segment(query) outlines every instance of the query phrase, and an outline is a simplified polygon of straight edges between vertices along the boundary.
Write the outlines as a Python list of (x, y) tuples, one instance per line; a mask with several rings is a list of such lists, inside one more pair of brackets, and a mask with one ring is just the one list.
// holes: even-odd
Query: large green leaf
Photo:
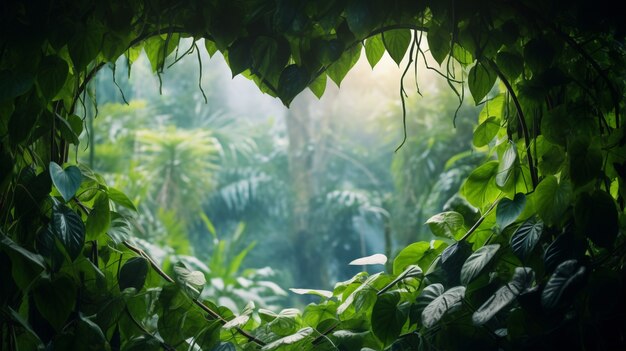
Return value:
[(456, 285), (459, 283), (460, 273), (463, 265), (467, 259), (472, 253), (471, 245), (465, 241), (459, 241), (447, 247), (442, 253), (440, 262), (442, 268), (446, 273), (446, 280), (449, 285)]
[(515, 195), (513, 200), (506, 198), (501, 199), (498, 204), (496, 208), (496, 222), (498, 226), (501, 230), (506, 228), (509, 225), (516, 221), (517, 219), (523, 211), (526, 203), (526, 197), (523, 193), (519, 193)]
[(41, 280), (33, 290), (33, 295), (36, 307), (43, 317), (59, 332), (64, 326), (66, 321), (74, 308), (77, 294), (76, 290), (76, 285), (71, 279), (66, 276), (61, 275), (51, 280)]
[(132, 200), (129, 199), (127, 195), (120, 191), (114, 188), (109, 187), (107, 191), (109, 199), (119, 205), (127, 208), (134, 211), (135, 212), (137, 212), (137, 209), (132, 201)]
[(448, 212), (443, 212), (429, 218), (426, 222), (434, 235), (439, 237), (443, 237), (449, 239), (458, 239), (463, 234), (464, 224), (464, 219), (461, 214), (453, 211), (446, 211)]
[(63, 60), (57, 56), (51, 55), (43, 58), (40, 64), (40, 69), (37, 76), (37, 84), (42, 95), (46, 99), (51, 100), (54, 98), (64, 85), (68, 74), (69, 68), (66, 61)]
[(530, 287), (534, 279), (534, 272), (529, 267), (516, 267), (514, 274), (510, 282), (500, 288), (474, 312), (472, 319), (473, 323), (478, 326), (485, 324), (499, 312), (513, 301), (521, 293)]
[(333, 295), (331, 291), (315, 289), (305, 289), (293, 288), (289, 288), (290, 291), (296, 294), (301, 295), (305, 295), (309, 294), (311, 295), (315, 295), (326, 298), (331, 298)]
[(109, 205), (109, 199), (106, 193), (99, 193), (94, 200), (94, 204), (86, 222), (86, 238), (88, 241), (97, 240), (106, 233), (111, 223), (111, 213)]
[(547, 248), (544, 255), (544, 263), (546, 272), (553, 272), (560, 263), (570, 259), (578, 259), (582, 257), (586, 251), (587, 241), (584, 237), (576, 235), (570, 231), (566, 231), (559, 235)]
[(71, 259), (75, 260), (81, 252), (85, 241), (85, 226), (80, 216), (70, 208), (62, 204), (58, 204), (53, 209), (52, 216), (52, 220), (50, 223), (51, 229), (66, 249)]
[(478, 63), (470, 69), (468, 80), (468, 87), (477, 106), (490, 91), (494, 85), (497, 77), (495, 73), (485, 67), (482, 63)]
[(79, 168), (75, 166), (68, 166), (65, 170), (55, 162), (50, 162), (49, 167), (49, 172), (53, 183), (66, 202), (70, 200), (74, 196), (82, 181), (82, 174)]
[(406, 268), (412, 265), (417, 265), (421, 268), (425, 269), (430, 266), (432, 262), (447, 246), (445, 242), (438, 240), (433, 240), (429, 242), (424, 241), (411, 244), (406, 247), (399, 252), (393, 262), (393, 275), (400, 275)]
[(523, 72), (524, 63), (523, 59), (520, 54), (515, 52), (505, 51), (499, 51), (496, 57), (496, 60), (498, 67), (508, 79), (513, 80), (519, 76)]
[(381, 294), (374, 305), (372, 313), (372, 330), (376, 337), (382, 341), (386, 345), (390, 344), (400, 335), (403, 326), (407, 319), (407, 312), (406, 308), (402, 308), (398, 305), (400, 301), (400, 294), (396, 292)]
[(445, 290), (444, 286), (439, 283), (434, 283), (436, 284), (431, 284), (424, 288), (418, 296), (416, 300), (416, 307), (419, 312), (423, 311), (431, 302), (439, 296), (442, 295)]
[(78, 28), (71, 39), (68, 43), (68, 51), (77, 72), (79, 72), (85, 69), (90, 62), (95, 59), (99, 52), (101, 47), (103, 34), (101, 25), (95, 22), (91, 22), (83, 28)]
[(444, 316), (446, 312), (463, 299), (466, 288), (463, 286), (456, 286), (446, 291), (437, 297), (426, 306), (422, 313), (422, 324), (427, 328), (431, 328)]
[(146, 280), (149, 268), (148, 260), (142, 257), (133, 257), (127, 261), (121, 268), (118, 277), (119, 288), (121, 292), (127, 288), (133, 288), (138, 291), (142, 289)]
[(42, 228), (37, 235), (35, 242), (35, 247), (40, 254), (48, 260), (53, 271), (58, 271), (61, 267), (65, 259), (65, 253), (58, 247), (62, 245), (55, 234), (50, 225), (49, 225)]
[(543, 290), (541, 296), (541, 302), (543, 307), (547, 309), (551, 309), (556, 307), (565, 299), (569, 298), (569, 295), (574, 293), (584, 280), (586, 268), (580, 265), (577, 260), (573, 259), (561, 263), (555, 270)]
[(603, 161), (602, 153), (599, 149), (589, 145), (586, 143), (575, 139), (568, 147), (569, 161), (569, 173), (573, 184), (580, 187), (595, 179), (600, 175)]
[(449, 31), (436, 20), (432, 20), (430, 27), (427, 33), (427, 40), (429, 49), (431, 54), (436, 61), (441, 65), (446, 57), (451, 51), (451, 36)]
[(21, 71), (4, 70), (0, 70), (0, 102), (6, 101), (12, 99), (25, 93), (34, 85), (34, 77)]
[(376, 27), (376, 21), (369, 1), (351, 1), (346, 8), (346, 20), (351, 32), (352, 32), (357, 39), (363, 39)]
[(0, 246), (5, 253), (10, 257), (12, 277), (17, 285), (22, 291), (26, 291), (34, 280), (35, 280), (46, 267), (45, 262), (43, 257), (35, 253), (29, 251), (14, 242), (9, 238), (3, 234), (0, 234)]
[(387, 51), (394, 61), (395, 61), (399, 66), (410, 44), (411, 38), (411, 31), (408, 29), (394, 29), (382, 33), (382, 39), (385, 47)]
[(534, 193), (535, 207), (539, 215), (547, 225), (552, 225), (560, 223), (563, 219), (563, 215), (571, 203), (572, 189), (570, 184), (567, 180), (561, 179), (560, 183), (555, 176), (548, 176), (539, 183)]
[(517, 152), (516, 143), (510, 142), (507, 148), (502, 156), (500, 161), (498, 167), (496, 178), (496, 185), (503, 189), (510, 185), (514, 183), (515, 173), (515, 166), (517, 163)]
[(619, 224), (618, 211), (614, 199), (606, 192), (599, 190), (595, 190), (592, 194), (582, 193), (576, 202), (574, 210), (575, 218), (576, 223), (583, 232), (595, 245), (606, 248), (612, 248), (619, 231)]
[(378, 63), (384, 54), (385, 48), (382, 38), (382, 34), (378, 34), (366, 40), (365, 45), (365, 51), (367, 59), (372, 68)]
[(500, 125), (498, 122), (499, 120), (494, 116), (490, 116), (477, 127), (474, 132), (473, 137), (473, 144), (477, 147), (481, 147), (489, 144), (493, 139), (496, 135), (500, 129)]
[(272, 342), (266, 345), (261, 348), (262, 351), (285, 350), (297, 350), (296, 346), (304, 343), (310, 340), (315, 329), (308, 327), (305, 328), (299, 330), (299, 331), (292, 335), (287, 336)]
[(359, 58), (361, 53), (361, 45), (356, 45), (344, 51), (344, 52), (339, 59), (333, 63), (328, 67), (327, 72), (328, 75), (339, 87), (341, 82), (345, 77), (352, 67), (355, 65)]
[(247, 38), (237, 40), (229, 47), (228, 52), (228, 63), (232, 73), (232, 78), (244, 71), (250, 68), (252, 64), (252, 39)]
[(460, 278), (462, 284), (467, 285), (478, 276), (494, 257), (500, 247), (500, 244), (492, 244), (490, 245), (486, 245), (480, 248), (470, 255), (463, 265), (461, 269)]
[(280, 99), (287, 107), (295, 97), (297, 95), (308, 86), (310, 77), (309, 73), (306, 68), (295, 65), (291, 65), (286, 67), (280, 75), (278, 89)]
[(472, 172), (463, 185), (461, 189), (462, 194), (467, 199), (469, 203), (478, 208), (484, 208), (494, 202), (498, 197), (501, 192), (497, 187), (495, 183), (495, 178), (497, 174), (498, 165), (498, 161), (490, 161), (483, 164)]
[(516, 231), (511, 238), (511, 249), (520, 259), (524, 260), (529, 257), (531, 253), (540, 239), (543, 232), (543, 222), (533, 217), (525, 221)]

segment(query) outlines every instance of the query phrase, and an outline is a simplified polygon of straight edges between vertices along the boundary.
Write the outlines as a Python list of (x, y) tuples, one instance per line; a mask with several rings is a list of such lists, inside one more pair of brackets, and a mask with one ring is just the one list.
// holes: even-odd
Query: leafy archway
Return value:
[[(608, 3), (576, 1), (563, 8), (553, 1), (454, 2), (426, 1), (172, 1), (70, 2), (6, 2), (1, 5), (0, 80), (0, 190), (2, 301), (0, 340), (1, 348), (116, 349), (351, 349), (564, 348), (606, 349), (624, 346), (625, 321), (624, 286), (624, 208), (626, 157), (623, 116), (625, 71), (624, 21)], [(130, 64), (144, 49), (157, 75), (165, 68), (165, 57), (199, 53), (197, 44), (185, 49), (177, 44), (182, 37), (204, 38), (208, 53), (223, 52), (233, 73), (254, 79), (262, 92), (278, 97), (287, 105), (306, 87), (321, 97), (328, 77), (339, 84), (364, 50), (373, 66), (385, 51), (399, 64), (408, 56), (405, 75), (416, 61), (431, 55), (440, 65), (435, 68), (463, 100), (465, 81), (476, 104), (484, 104), (474, 136), (474, 144), (491, 152), (494, 156), (471, 173), (460, 192), (482, 215), (476, 223), (464, 223), (464, 217), (454, 210), (433, 216), (428, 223), (443, 240), (410, 244), (394, 259), (392, 272), (368, 276), (361, 274), (329, 291), (297, 291), (323, 295), (323, 300), (300, 311), (286, 310), (278, 314), (250, 307), (237, 315), (200, 297), (205, 278), (183, 266), (175, 266), (173, 279), (123, 237), (125, 222), (116, 209), (134, 206), (125, 195), (107, 187), (101, 177), (82, 166), (67, 166), (69, 146), (77, 144), (82, 127), (81, 106), (89, 102), (88, 83), (98, 70), (125, 54)]]

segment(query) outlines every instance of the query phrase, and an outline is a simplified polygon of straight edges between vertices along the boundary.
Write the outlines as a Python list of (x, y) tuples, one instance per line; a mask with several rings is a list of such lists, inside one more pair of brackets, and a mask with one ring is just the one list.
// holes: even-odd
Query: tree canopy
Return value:
[[(351, 0), (203, 1), (5, 1), (0, 6), (0, 256), (1, 280), (0, 349), (31, 349), (374, 350), (457, 349), (615, 349), (626, 345), (625, 256), (626, 137), (624, 123), (625, 47), (626, 21), (610, 1), (570, 1), (566, 7), (556, 1), (367, 1)], [(129, 66), (144, 49), (156, 74), (162, 74), (168, 57), (221, 51), (235, 76), (241, 74), (256, 82), (261, 92), (280, 98), (286, 106), (307, 87), (320, 98), (330, 77), (338, 86), (363, 52), (373, 67), (386, 51), (408, 74), (417, 61), (432, 57), (437, 63), (435, 69), (458, 95), (482, 106), (472, 143), (493, 156), (471, 172), (459, 192), (481, 214), (475, 222), (467, 223), (462, 206), (432, 216), (427, 223), (441, 240), (411, 243), (395, 257), (391, 273), (359, 274), (330, 291), (298, 289), (295, 293), (321, 295), (321, 300), (301, 311), (290, 309), (275, 313), (250, 306), (237, 314), (202, 297), (205, 278), (183, 262), (167, 273), (125, 236), (123, 209), (134, 210), (133, 202), (83, 165), (73, 165), (68, 155), (82, 131), (84, 106), (95, 102), (87, 87), (97, 71), (125, 56)], [(204, 39), (204, 47), (179, 45), (181, 38)]]

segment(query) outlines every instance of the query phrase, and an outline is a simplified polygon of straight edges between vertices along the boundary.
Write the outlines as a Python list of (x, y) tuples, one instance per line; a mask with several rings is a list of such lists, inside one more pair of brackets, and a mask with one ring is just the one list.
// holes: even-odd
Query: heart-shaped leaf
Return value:
[(500, 244), (494, 244), (490, 245), (487, 245), (480, 248), (470, 255), (463, 265), (461, 269), (461, 273), (460, 277), (462, 285), (467, 285), (478, 276), (493, 258), (500, 247)]
[(523, 223), (516, 231), (511, 238), (511, 249), (519, 258), (523, 260), (527, 258), (533, 250), (540, 238), (543, 231), (543, 222), (534, 218), (530, 218)]
[(466, 288), (463, 286), (457, 286), (446, 291), (426, 306), (422, 313), (422, 323), (426, 328), (430, 328), (436, 324), (444, 315), (449, 310), (457, 303), (461, 301), (464, 297)]
[(82, 250), (85, 240), (85, 226), (80, 216), (70, 208), (62, 204), (59, 204), (53, 208), (52, 219), (50, 225), (53, 232), (61, 242), (67, 251), (72, 261), (76, 259)]
[(584, 266), (580, 266), (577, 260), (573, 259), (561, 263), (555, 270), (555, 271), (546, 284), (541, 296), (541, 302), (544, 308), (549, 309), (557, 307), (562, 300), (569, 294), (576, 290), (576, 288), (584, 279), (586, 270)]
[(440, 237), (451, 239), (455, 239), (457, 235), (463, 228), (464, 220), (463, 216), (459, 213), (452, 211), (449, 211), (440, 213), (429, 218), (426, 223), (429, 227), (434, 235)]
[(118, 276), (118, 280), (120, 291), (122, 291), (128, 288), (134, 288), (138, 291), (141, 290), (144, 285), (147, 275), (149, 267), (149, 263), (145, 258), (141, 257), (133, 257), (127, 261), (122, 267)]
[(487, 301), (480, 306), (473, 315), (472, 318), (473, 323), (478, 326), (482, 325), (489, 321), (494, 316), (505, 307), (511, 303), (518, 295), (530, 287), (534, 279), (534, 272), (529, 267), (516, 267), (515, 272), (510, 282), (496, 291)]
[(65, 201), (69, 201), (75, 194), (79, 187), (82, 181), (82, 175), (80, 169), (75, 166), (68, 166), (65, 170), (55, 162), (50, 162), (49, 167), (50, 176), (55, 186)]
[(379, 296), (372, 310), (372, 331), (376, 337), (386, 345), (391, 344), (400, 334), (407, 319), (407, 309), (397, 306), (400, 301), (400, 294), (396, 292), (397, 293), (386, 293)]
[(416, 305), (419, 312), (424, 311), (422, 310), (435, 299), (443, 293), (445, 289), (443, 285), (439, 283), (435, 283), (427, 286), (422, 291), (416, 300)]
[(60, 276), (50, 281), (48, 280), (42, 280), (35, 288), (33, 294), (34, 300), (38, 310), (45, 319), (58, 331), (62, 329), (67, 319), (70, 315), (74, 307), (76, 300), (76, 284), (69, 278), (65, 276)]
[(526, 202), (526, 198), (524, 194), (520, 193), (515, 195), (513, 200), (506, 198), (502, 199), (498, 204), (496, 210), (496, 222), (498, 226), (501, 230), (505, 228), (516, 220), (522, 212), (525, 206)]

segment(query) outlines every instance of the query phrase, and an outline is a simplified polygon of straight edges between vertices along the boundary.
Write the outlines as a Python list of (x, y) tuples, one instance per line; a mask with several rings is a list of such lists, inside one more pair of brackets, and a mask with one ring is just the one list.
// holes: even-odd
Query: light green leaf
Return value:
[(496, 178), (496, 185), (501, 188), (504, 188), (513, 183), (514, 181), (515, 172), (514, 172), (517, 161), (517, 154), (516, 143), (510, 142), (499, 163)]
[(308, 86), (310, 77), (306, 68), (295, 65), (290, 65), (284, 69), (280, 76), (278, 88), (279, 96), (282, 101), (287, 107), (297, 95)]
[(76, 300), (76, 285), (72, 280), (65, 276), (60, 276), (52, 280), (41, 280), (39, 284), (34, 288), (33, 293), (35, 304), (39, 312), (53, 327), (56, 331), (60, 331), (64, 326), (74, 307)]
[(367, 59), (372, 68), (378, 63), (384, 54), (385, 48), (382, 38), (382, 34), (378, 34), (366, 40), (365, 45), (365, 51)]
[(459, 213), (452, 211), (446, 211), (448, 212), (443, 212), (429, 218), (426, 222), (434, 235), (440, 237), (451, 239), (456, 239), (463, 230), (464, 226), (464, 220), (463, 216)]
[(513, 200), (506, 198), (500, 200), (496, 208), (496, 222), (498, 226), (501, 230), (505, 229), (509, 225), (514, 223), (523, 211), (526, 203), (526, 197), (523, 193), (519, 193), (515, 195)]
[(524, 222), (511, 237), (511, 249), (520, 259), (525, 260), (533, 250), (541, 237), (543, 230), (543, 222), (532, 217)]
[(497, 199), (501, 192), (497, 187), (495, 183), (495, 178), (497, 174), (498, 165), (498, 161), (490, 161), (483, 164), (472, 172), (461, 188), (462, 195), (466, 198), (469, 203), (478, 208), (482, 209), (492, 204)]
[(469, 89), (474, 99), (477, 106), (490, 91), (494, 85), (497, 77), (495, 73), (488, 69), (484, 67), (481, 63), (477, 63), (470, 70), (468, 78), (468, 83)]
[(50, 162), (49, 167), (49, 172), (53, 183), (66, 202), (70, 200), (74, 196), (82, 181), (82, 175), (80, 169), (75, 166), (69, 166), (64, 170), (56, 162)]
[(409, 245), (400, 251), (394, 260), (393, 267), (393, 275), (400, 275), (406, 268), (412, 265), (417, 265), (424, 268), (430, 267), (431, 263), (447, 246), (445, 242), (438, 240), (433, 240), (429, 242), (421, 241)]
[(473, 144), (477, 147), (481, 147), (487, 145), (491, 142), (498, 132), (500, 128), (498, 121), (495, 116), (491, 116), (484, 121), (478, 126), (474, 132), (473, 137)]
[(205, 45), (205, 47), (209, 55), (209, 57), (212, 57), (218, 50), (216, 45), (214, 41), (208, 39), (204, 39)]
[(341, 82), (345, 77), (352, 67), (355, 65), (359, 58), (361, 53), (361, 45), (356, 45), (348, 49), (341, 55), (340, 59), (331, 64), (326, 71), (328, 75), (339, 87)]
[(349, 265), (383, 265), (387, 262), (387, 258), (385, 255), (381, 254), (375, 254), (373, 255), (356, 259), (350, 262)]
[(382, 33), (382, 39), (385, 47), (389, 54), (399, 66), (410, 44), (411, 38), (411, 31), (408, 29), (394, 29)]
[(535, 207), (539, 215), (547, 225), (552, 225), (560, 223), (563, 219), (563, 214), (570, 205), (572, 194), (572, 189), (570, 183), (566, 180), (563, 179), (559, 182), (555, 176), (547, 176), (538, 185), (534, 193)]
[(492, 244), (490, 245), (486, 245), (480, 248), (470, 255), (463, 265), (461, 269), (461, 283), (466, 286), (477, 277), (478, 277), (485, 267), (488, 265), (495, 255), (500, 247), (500, 244)]
[(111, 212), (109, 206), (109, 197), (104, 193), (99, 193), (96, 198), (92, 209), (89, 214), (86, 224), (86, 240), (97, 240), (106, 233), (111, 223)]
[(426, 306), (422, 313), (422, 324), (427, 328), (431, 328), (443, 317), (446, 312), (463, 299), (466, 288), (463, 286), (456, 286), (446, 291), (437, 297)]
[(110, 187), (109, 187), (107, 191), (109, 199), (111, 200), (117, 204), (127, 208), (137, 213), (137, 209), (131, 200), (122, 192), (114, 188)]
[(40, 69), (37, 76), (37, 84), (42, 96), (46, 99), (51, 101), (64, 86), (69, 70), (67, 62), (57, 56), (51, 55), (43, 58), (40, 64)]
[(309, 88), (314, 94), (319, 100), (323, 95), (325, 91), (327, 83), (327, 76), (325, 73), (321, 73), (310, 85), (309, 83)]
[(182, 262), (178, 262), (174, 267), (175, 276), (177, 281), (184, 287), (184, 291), (188, 293), (190, 297), (197, 298), (201, 293), (206, 283), (206, 279), (203, 273), (199, 271), (193, 271), (187, 268)]

